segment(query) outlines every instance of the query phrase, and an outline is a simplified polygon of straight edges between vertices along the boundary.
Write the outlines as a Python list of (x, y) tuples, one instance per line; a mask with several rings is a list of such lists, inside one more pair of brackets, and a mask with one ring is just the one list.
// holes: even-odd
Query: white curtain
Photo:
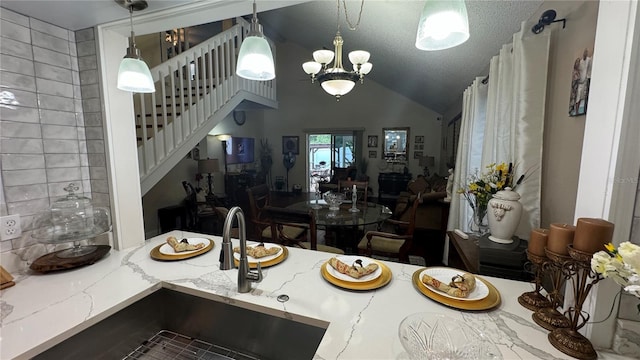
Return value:
[[(499, 54), (491, 60), (488, 84), (484, 88), (478, 84), (478, 78), (464, 93), (461, 128), (454, 175), (455, 185), (465, 184), (468, 174), (483, 170), (485, 166), (491, 163), (511, 162), (516, 165), (516, 177), (525, 172), (528, 176), (516, 190), (521, 196), (524, 211), (516, 235), (525, 239), (529, 238), (530, 230), (540, 226), (540, 177), (542, 165), (542, 149), (544, 117), (550, 40), (550, 31), (535, 35), (523, 21), (521, 31), (513, 35), (513, 43), (504, 45)], [(457, 229), (467, 231), (471, 212), (462, 195), (456, 195), (452, 200), (448, 226), (448, 230)], [(477, 105), (482, 95), (480, 89), (484, 89), (485, 105), (484, 114), (478, 114), (482, 107)]]
[(482, 153), (485, 124), (488, 86), (483, 83), (483, 77), (478, 77), (474, 81), (464, 92), (463, 97), (463, 105), (459, 139), (454, 174), (452, 199), (450, 205), (450, 213), (448, 221), (448, 229), (460, 229), (464, 231), (469, 231), (469, 222), (472, 212), (465, 199), (461, 196), (456, 194), (456, 190), (465, 184), (469, 175), (481, 166)]

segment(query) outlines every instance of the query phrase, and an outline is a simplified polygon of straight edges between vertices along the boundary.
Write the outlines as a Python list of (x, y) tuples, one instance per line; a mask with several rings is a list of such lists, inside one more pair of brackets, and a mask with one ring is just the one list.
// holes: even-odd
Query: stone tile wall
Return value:
[(109, 190), (107, 176), (95, 39), (92, 28), (75, 32), (1, 8), (0, 15), (0, 131), (1, 182), (3, 195), (0, 199), (0, 215), (20, 214), (23, 233), (21, 238), (0, 242), (0, 253), (15, 251), (22, 254), (23, 260), (32, 260), (35, 256), (48, 250), (41, 245), (39, 251), (29, 251), (36, 242), (29, 236), (38, 212), (49, 208), (51, 204), (67, 194), (63, 188), (72, 182), (78, 185), (82, 194), (93, 199), (94, 205), (109, 207)]

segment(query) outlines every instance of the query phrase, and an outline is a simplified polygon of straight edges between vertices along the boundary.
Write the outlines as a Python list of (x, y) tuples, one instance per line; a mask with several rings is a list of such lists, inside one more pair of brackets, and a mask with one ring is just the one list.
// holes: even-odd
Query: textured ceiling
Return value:
[[(365, 2), (360, 25), (356, 31), (350, 31), (344, 15), (345, 8), (341, 7), (340, 29), (344, 40), (343, 61), (346, 68), (349, 63), (346, 54), (350, 51), (360, 49), (370, 51), (373, 70), (367, 77), (435, 111), (442, 113), (458, 100), (464, 90), (476, 76), (486, 75), (490, 58), (497, 54), (503, 44), (511, 42), (512, 35), (520, 29), (521, 22), (530, 18), (539, 8), (542, 1), (467, 1), (470, 32), (470, 39), (462, 45), (446, 50), (428, 52), (419, 50), (414, 46), (417, 28), (424, 1), (390, 0), (370, 0)], [(277, 40), (291, 41), (309, 50), (309, 57), (300, 62), (311, 60), (312, 51), (322, 47), (333, 49), (332, 41), (336, 31), (336, 1), (322, 0), (259, 13), (258, 18), (265, 28), (267, 35)], [(347, 9), (351, 23), (356, 23), (360, 5), (360, 0), (347, 0)], [(301, 71), (301, 77), (306, 75)]]
[[(366, 0), (360, 25), (356, 31), (351, 31), (345, 21), (344, 8), (341, 8), (340, 26), (344, 40), (345, 66), (349, 63), (345, 55), (351, 50), (362, 49), (371, 52), (372, 71), (367, 77), (435, 111), (442, 113), (458, 100), (464, 90), (476, 76), (486, 75), (490, 58), (497, 54), (502, 45), (511, 41), (512, 34), (519, 30), (521, 22), (531, 18), (543, 2), (539, 0), (466, 0), (471, 38), (460, 46), (441, 51), (427, 52), (416, 49), (414, 45), (418, 21), (425, 0)], [(311, 51), (323, 47), (333, 49), (332, 41), (336, 31), (336, 0), (320, 0), (279, 8), (284, 5), (295, 4), (305, 0), (257, 0), (260, 21), (263, 25), (267, 36), (278, 41), (291, 41), (309, 50), (309, 57), (299, 62), (311, 60)], [(81, 29), (128, 17), (128, 13), (112, 0), (2, 0), (2, 6), (32, 17), (73, 30)], [(192, 3), (211, 4), (212, 12), (202, 17), (209, 19), (246, 15), (251, 9), (250, 0), (148, 0), (149, 8), (143, 14)], [(360, 7), (360, 0), (346, 0), (350, 21), (355, 25)], [(215, 6), (227, 3), (244, 9), (242, 13), (222, 13), (222, 7)], [(546, 1), (558, 6), (572, 1)], [(276, 10), (263, 11), (268, 8), (276, 8)], [(301, 79), (305, 76), (300, 68)]]

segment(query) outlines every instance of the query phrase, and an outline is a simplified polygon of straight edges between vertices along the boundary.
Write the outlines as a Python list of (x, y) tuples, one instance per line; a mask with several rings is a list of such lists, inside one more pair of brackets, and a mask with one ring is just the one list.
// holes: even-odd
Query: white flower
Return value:
[(635, 273), (640, 273), (640, 246), (631, 243), (627, 241), (620, 244), (618, 249), (618, 253), (622, 256), (624, 263), (628, 264), (632, 268)]
[(609, 255), (604, 251), (600, 251), (596, 253), (592, 256), (591, 263), (591, 267), (594, 272), (601, 274), (606, 277), (604, 274), (605, 270), (605, 265), (609, 263), (611, 260), (611, 256)]

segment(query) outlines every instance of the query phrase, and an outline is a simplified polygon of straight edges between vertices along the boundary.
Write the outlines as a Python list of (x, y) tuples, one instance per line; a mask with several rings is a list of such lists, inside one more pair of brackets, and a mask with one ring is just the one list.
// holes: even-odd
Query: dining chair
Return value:
[(338, 180), (338, 192), (345, 193), (346, 197), (346, 200), (351, 200), (352, 191), (354, 185), (356, 186), (357, 196), (358, 201), (366, 204), (368, 200), (368, 181), (344, 180)]
[(370, 256), (380, 256), (392, 258), (397, 258), (400, 262), (409, 263), (408, 253), (412, 245), (415, 227), (416, 213), (418, 206), (421, 201), (421, 194), (419, 193), (415, 198), (412, 205), (408, 221), (402, 221), (390, 218), (385, 221), (388, 225), (392, 225), (396, 232), (368, 231), (363, 237), (358, 245), (358, 253), (362, 255)]
[[(271, 237), (272, 242), (290, 246), (297, 246), (306, 249), (314, 250), (344, 255), (346, 253), (341, 249), (323, 244), (318, 244), (317, 228), (315, 217), (313, 210), (305, 211), (292, 209), (267, 206), (263, 210), (265, 218), (268, 218), (270, 223)], [(299, 238), (291, 238), (289, 235), (291, 231), (287, 231), (287, 228), (295, 228), (302, 229), (307, 235), (304, 242)]]
[[(272, 236), (269, 218), (265, 215), (264, 210), (267, 206), (270, 206), (270, 192), (269, 188), (266, 184), (262, 184), (246, 189), (249, 201), (253, 231), (248, 231), (247, 234), (252, 234), (252, 239), (258, 241), (272, 241)], [(302, 242), (306, 237), (306, 233), (303, 228), (297, 227), (286, 226), (283, 230), (289, 239), (298, 239)]]

